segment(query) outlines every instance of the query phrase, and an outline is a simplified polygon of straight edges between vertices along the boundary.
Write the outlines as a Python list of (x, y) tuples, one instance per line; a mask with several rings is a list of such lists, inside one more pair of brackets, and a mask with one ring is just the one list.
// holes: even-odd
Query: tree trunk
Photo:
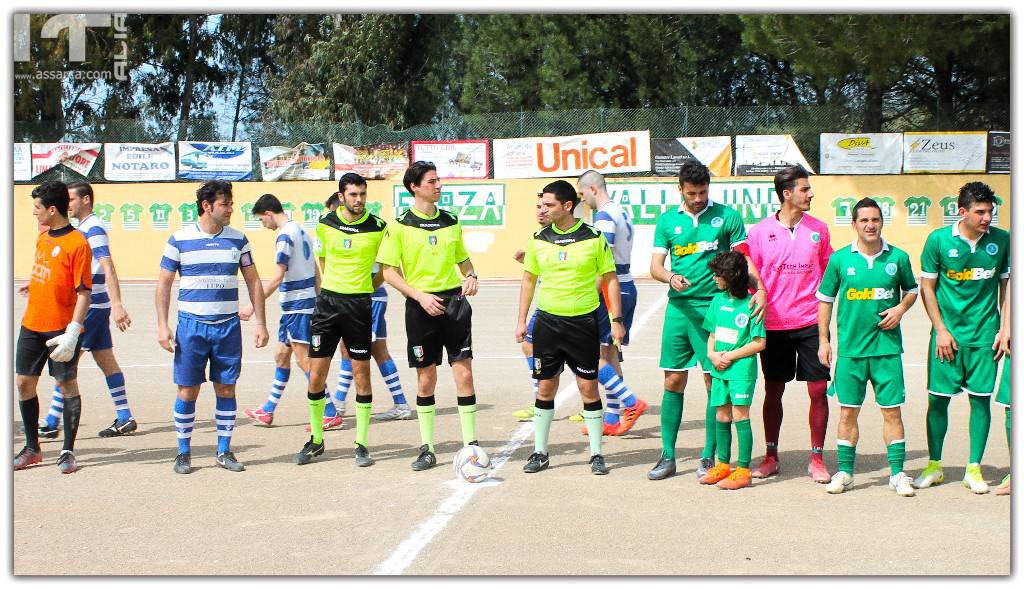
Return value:
[(878, 132), (882, 131), (883, 119), (883, 114), (882, 110), (884, 89), (869, 80), (868, 80), (865, 95), (862, 128), (862, 132)]
[(248, 65), (246, 64), (240, 63), (240, 69), (237, 90), (237, 95), (232, 125), (231, 141), (235, 141), (237, 132), (238, 125), (240, 118), (240, 113), (244, 98), (246, 75), (248, 71)]
[(188, 16), (189, 41), (185, 64), (185, 81), (181, 101), (181, 108), (178, 131), (178, 141), (185, 141), (187, 133), (194, 87), (195, 63), (198, 41), (197, 16)]

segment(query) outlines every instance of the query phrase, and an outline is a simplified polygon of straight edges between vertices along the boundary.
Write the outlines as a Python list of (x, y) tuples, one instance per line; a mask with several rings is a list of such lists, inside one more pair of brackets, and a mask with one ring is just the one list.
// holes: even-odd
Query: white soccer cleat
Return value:
[(979, 464), (969, 464), (966, 469), (963, 481), (963, 485), (972, 492), (978, 494), (984, 494), (989, 492), (989, 486), (982, 476)]
[(408, 404), (395, 405), (386, 411), (375, 416), (374, 419), (378, 421), (408, 420), (412, 418), (412, 410)]
[(853, 477), (844, 471), (839, 470), (835, 473), (825, 487), (826, 492), (830, 494), (840, 494), (851, 488), (853, 484)]
[(909, 475), (902, 471), (894, 475), (889, 478), (889, 488), (895, 491), (897, 495), (904, 497), (912, 497), (916, 495), (913, 485), (913, 481)]
[(920, 489), (924, 489), (943, 482), (944, 476), (940, 461), (929, 461), (927, 466), (913, 483), (915, 488)]

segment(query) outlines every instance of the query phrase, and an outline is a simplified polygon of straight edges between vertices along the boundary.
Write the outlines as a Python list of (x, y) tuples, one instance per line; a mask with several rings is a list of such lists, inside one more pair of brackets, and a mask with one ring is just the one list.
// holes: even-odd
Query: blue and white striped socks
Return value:
[(56, 428), (59, 426), (61, 418), (63, 414), (64, 398), (60, 387), (55, 385), (53, 391), (51, 402), (48, 413), (46, 417), (46, 425), (50, 428)]
[(337, 386), (334, 399), (340, 403), (344, 404), (353, 380), (352, 367), (351, 359), (342, 358), (340, 362)]
[(178, 454), (190, 453), (190, 444), (195, 422), (195, 408), (196, 402), (186, 402), (179, 398), (175, 401), (173, 413), (178, 444)]
[(378, 366), (383, 378), (396, 405), (400, 405), (407, 404), (399, 377), (398, 371), (393, 359), (389, 359)]
[(604, 418), (606, 423), (615, 424), (619, 423), (622, 406), (628, 408), (636, 405), (636, 398), (610, 363), (605, 365), (598, 371), (598, 379), (605, 392), (607, 403)]
[(217, 455), (230, 451), (230, 443), (236, 418), (237, 401), (234, 397), (218, 397), (216, 399), (215, 417), (217, 430), (218, 448)]
[(116, 418), (118, 422), (125, 422), (132, 419), (132, 414), (129, 408), (126, 395), (124, 374), (121, 372), (117, 372), (105, 377), (106, 382), (116, 411)]
[(287, 385), (291, 372), (290, 368), (286, 368), (276, 367), (272, 384), (272, 389), (267, 399), (262, 408), (264, 412), (272, 414), (275, 411)]

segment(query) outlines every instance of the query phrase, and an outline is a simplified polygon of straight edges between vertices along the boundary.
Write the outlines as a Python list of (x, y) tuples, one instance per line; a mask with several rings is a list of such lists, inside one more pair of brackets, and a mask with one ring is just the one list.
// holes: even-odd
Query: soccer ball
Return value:
[(461, 449), (454, 458), (454, 469), (457, 476), (465, 481), (473, 483), (481, 482), (487, 479), (490, 474), (490, 459), (483, 449), (478, 446), (470, 445)]

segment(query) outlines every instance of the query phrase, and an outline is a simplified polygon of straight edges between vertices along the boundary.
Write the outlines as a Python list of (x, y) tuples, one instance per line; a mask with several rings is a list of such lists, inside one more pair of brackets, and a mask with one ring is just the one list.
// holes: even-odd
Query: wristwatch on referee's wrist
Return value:
[(478, 279), (478, 275), (474, 272), (476, 271), (471, 271), (465, 275), (467, 279), (468, 278)]
[(615, 317), (611, 319), (612, 322), (621, 323), (623, 323), (623, 317), (621, 316), (617, 317)]

